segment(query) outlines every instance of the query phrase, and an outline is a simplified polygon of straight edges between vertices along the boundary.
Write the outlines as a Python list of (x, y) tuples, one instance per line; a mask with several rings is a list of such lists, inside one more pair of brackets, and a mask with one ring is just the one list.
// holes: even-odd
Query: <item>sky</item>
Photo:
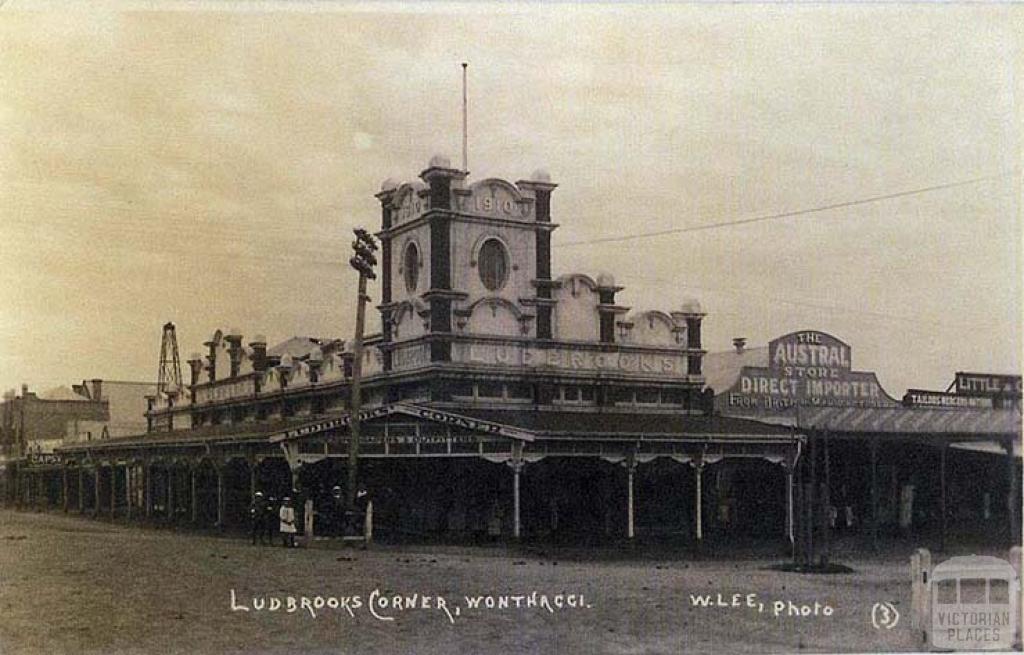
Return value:
[[(797, 329), (821, 329), (851, 344), (854, 369), (875, 371), (887, 392), (898, 397), (908, 388), (946, 389), (957, 370), (1020, 374), (1022, 346), (1021, 85), (1024, 9), (1014, 5), (558, 4), (174, 4), (164, 12), (143, 4), (43, 4), (8, 0), (0, 12), (0, 388), (44, 389), (88, 379), (156, 380), (163, 323), (174, 321), (183, 360), (220, 327), (279, 341), (294, 335), (352, 338), (356, 275), (347, 265), (353, 226), (379, 227), (378, 190), (383, 179), (414, 180), (435, 152), (461, 159), (461, 61), (469, 62), (469, 165), (471, 180), (494, 176), (516, 181), (543, 167), (559, 185), (553, 195), (553, 273), (615, 274), (621, 305), (671, 311), (695, 296), (707, 312), (703, 337), (708, 351), (728, 350), (739, 335), (755, 346)], [(781, 218), (699, 230), (691, 228), (789, 213)]]

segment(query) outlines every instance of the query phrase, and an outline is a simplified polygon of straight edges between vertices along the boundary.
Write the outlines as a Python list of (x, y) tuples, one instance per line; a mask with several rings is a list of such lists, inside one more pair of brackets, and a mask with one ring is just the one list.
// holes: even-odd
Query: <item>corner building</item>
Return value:
[[(496, 178), (468, 184), (465, 173), (451, 168), (445, 158), (435, 157), (416, 183), (385, 183), (378, 196), (382, 206), (382, 275), (381, 336), (375, 341), (381, 355), (369, 354), (363, 369), (382, 389), (368, 399), (372, 404), (406, 399), (509, 409), (522, 400), (541, 408), (568, 404), (597, 408), (642, 404), (684, 413), (698, 411), (702, 387), (700, 330), (703, 313), (693, 301), (678, 311), (631, 313), (615, 301), (620, 288), (611, 276), (574, 274), (551, 278), (552, 193), (556, 186), (543, 171), (514, 185)], [(410, 380), (409, 371), (433, 373)]]
[[(770, 508), (766, 531), (776, 538), (792, 537), (792, 474), (803, 438), (790, 428), (713, 415), (713, 397), (702, 374), (701, 306), (691, 299), (665, 311), (633, 311), (618, 300), (622, 289), (610, 275), (551, 275), (552, 196), (557, 186), (543, 170), (515, 183), (493, 178), (473, 182), (444, 157), (434, 157), (415, 182), (385, 181), (376, 197), (381, 204), (380, 331), (367, 337), (364, 347), (359, 478), (375, 502), (376, 534), (499, 537), (632, 537), (642, 533), (672, 533), (703, 540), (709, 490), (701, 486), (704, 467), (726, 459), (741, 459), (757, 467)], [(148, 434), (104, 443), (64, 447), (65, 477), (93, 476), (97, 509), (164, 515), (169, 520), (241, 522), (250, 494), (259, 488), (279, 497), (296, 488), (322, 508), (334, 484), (344, 485), (349, 436), (348, 406), (353, 354), (340, 339), (296, 338), (270, 348), (259, 335), (245, 345), (241, 334), (217, 331), (207, 343), (207, 356), (192, 356), (189, 388), (151, 400)]]

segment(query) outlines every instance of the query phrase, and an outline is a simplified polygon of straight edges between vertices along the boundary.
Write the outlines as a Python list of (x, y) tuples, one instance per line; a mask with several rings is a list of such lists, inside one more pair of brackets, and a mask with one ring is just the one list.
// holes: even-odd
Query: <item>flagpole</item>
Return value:
[(463, 71), (462, 86), (462, 117), (463, 121), (462, 140), (462, 168), (463, 172), (468, 172), (468, 107), (467, 84), (467, 72), (468, 62), (461, 63)]

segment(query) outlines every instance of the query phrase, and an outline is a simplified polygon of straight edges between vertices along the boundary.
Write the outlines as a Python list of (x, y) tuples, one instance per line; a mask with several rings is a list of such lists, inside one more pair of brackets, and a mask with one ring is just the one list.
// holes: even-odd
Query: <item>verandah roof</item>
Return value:
[(745, 419), (721, 416), (698, 416), (682, 414), (660, 414), (619, 411), (597, 412), (473, 409), (460, 411), (467, 415), (491, 421), (507, 423), (531, 432), (540, 437), (570, 437), (583, 438), (592, 437), (617, 438), (654, 437), (721, 440), (770, 439), (792, 440), (798, 431), (791, 428)]
[(799, 428), (851, 433), (894, 434), (923, 434), (989, 437), (996, 435), (1008, 437), (1021, 434), (1021, 414), (1014, 410), (910, 408), (905, 407), (887, 408), (845, 408), (831, 407), (815, 408), (801, 407), (798, 422)]
[[(310, 416), (251, 423), (247, 422), (207, 426), (183, 430), (153, 432), (112, 439), (82, 442), (63, 445), (55, 449), (57, 452), (71, 454), (89, 451), (112, 450), (130, 448), (143, 448), (153, 446), (165, 446), (216, 443), (264, 442), (273, 434), (310, 423)], [(334, 413), (321, 417), (321, 420), (342, 415)]]
[[(651, 414), (616, 411), (604, 413), (552, 410), (520, 409), (510, 410), (426, 407), (399, 403), (361, 412), (365, 421), (380, 420), (396, 414), (422, 420), (438, 422), (527, 441), (537, 438), (615, 439), (658, 438), (689, 440), (698, 439), (727, 441), (760, 440), (791, 441), (796, 434), (795, 429), (744, 419), (716, 416), (709, 417), (678, 414)], [(237, 423), (166, 432), (154, 432), (122, 438), (65, 445), (57, 449), (59, 453), (72, 454), (86, 452), (164, 446), (254, 442), (263, 443), (299, 439), (348, 425), (348, 413), (332, 413), (315, 417), (301, 417), (256, 423)]]

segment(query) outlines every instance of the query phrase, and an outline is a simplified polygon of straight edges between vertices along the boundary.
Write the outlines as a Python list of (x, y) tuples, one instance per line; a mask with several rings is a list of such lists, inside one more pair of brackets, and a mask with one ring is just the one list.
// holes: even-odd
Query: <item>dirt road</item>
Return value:
[(902, 611), (910, 606), (906, 559), (902, 556), (868, 562), (846, 561), (856, 572), (824, 577), (766, 570), (776, 560), (709, 561), (639, 558), (562, 561), (525, 550), (408, 546), (353, 550), (321, 544), (308, 550), (253, 546), (241, 539), (123, 526), (60, 515), (0, 512), (0, 653), (505, 653), (693, 653), (885, 651), (910, 650), (907, 616), (892, 630), (872, 628), (872, 604), (886, 600)]

